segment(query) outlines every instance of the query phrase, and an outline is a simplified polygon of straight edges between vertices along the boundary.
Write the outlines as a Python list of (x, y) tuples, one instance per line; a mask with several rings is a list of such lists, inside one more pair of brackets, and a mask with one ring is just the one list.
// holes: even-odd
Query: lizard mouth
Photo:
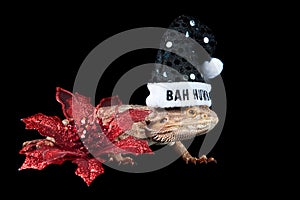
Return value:
[(157, 143), (165, 144), (169, 143), (174, 142), (176, 141), (172, 135), (170, 134), (158, 134), (154, 136), (153, 135), (152, 140)]
[(183, 140), (194, 138), (194, 137), (208, 132), (210, 128), (209, 124), (197, 124), (197, 126), (190, 125), (186, 126), (188, 128), (183, 128), (182, 126), (178, 126), (169, 128), (166, 130), (160, 130), (159, 133), (152, 133), (151, 139), (155, 142), (160, 143), (168, 143)]
[(160, 143), (169, 143), (175, 141), (175, 137), (173, 133), (173, 131), (169, 130), (168, 131), (164, 131), (164, 133), (155, 134), (151, 139), (155, 142)]

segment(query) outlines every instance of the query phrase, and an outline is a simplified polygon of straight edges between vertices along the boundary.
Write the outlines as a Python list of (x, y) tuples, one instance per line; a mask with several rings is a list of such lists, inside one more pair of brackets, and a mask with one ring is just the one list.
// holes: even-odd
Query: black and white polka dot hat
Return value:
[(211, 85), (206, 82), (220, 74), (223, 68), (223, 64), (219, 59), (211, 57), (215, 51), (217, 42), (210, 28), (202, 23), (194, 17), (181, 15), (172, 22), (163, 36), (160, 45), (161, 50), (158, 51), (155, 68), (152, 73), (149, 82), (147, 86), (151, 94), (146, 99), (146, 105), (153, 107), (160, 107), (164, 108), (171, 107), (180, 107), (200, 105), (206, 105), (211, 106), (211, 102), (210, 95)]

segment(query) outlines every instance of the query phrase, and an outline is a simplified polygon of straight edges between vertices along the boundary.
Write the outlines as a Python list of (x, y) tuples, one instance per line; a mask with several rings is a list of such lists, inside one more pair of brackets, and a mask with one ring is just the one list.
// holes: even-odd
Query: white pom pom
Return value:
[(206, 78), (211, 79), (215, 77), (220, 74), (223, 69), (223, 65), (222, 61), (216, 58), (212, 58), (209, 62), (207, 61), (205, 61), (202, 68), (203, 76)]

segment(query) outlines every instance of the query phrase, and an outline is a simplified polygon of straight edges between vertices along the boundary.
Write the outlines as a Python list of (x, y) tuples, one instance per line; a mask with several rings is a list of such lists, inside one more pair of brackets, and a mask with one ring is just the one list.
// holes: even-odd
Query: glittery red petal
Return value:
[(25, 123), (26, 127), (24, 128), (29, 129), (33, 129), (37, 130), (40, 134), (44, 136), (55, 137), (57, 133), (61, 131), (63, 129), (63, 125), (60, 119), (56, 116), (47, 116), (43, 114), (39, 113), (32, 116), (25, 118), (24, 117), (21, 121)]
[(86, 159), (81, 158), (74, 160), (73, 163), (76, 163), (78, 167), (77, 166), (76, 172), (75, 170), (76, 175), (80, 176), (86, 183), (89, 186), (96, 177), (103, 173), (104, 173), (104, 167), (103, 169), (102, 164), (99, 160), (92, 158), (94, 159)]
[(20, 150), (20, 154), (22, 154), (26, 155), (26, 158), (23, 164), (20, 168), (20, 170), (29, 168), (36, 169), (40, 170), (51, 164), (61, 164), (65, 161), (74, 159), (78, 157), (82, 157), (86, 155), (80, 154), (75, 152), (67, 151), (61, 149), (57, 146), (51, 141), (44, 139), (39, 139), (41, 140), (36, 140), (25, 143), (24, 147)]
[(122, 105), (122, 101), (120, 100), (118, 96), (113, 96), (111, 97), (105, 98), (101, 99), (101, 100), (97, 106), (96, 108), (102, 107), (113, 106), (117, 106), (115, 105), (119, 106)]
[(72, 118), (73, 114), (72, 113), (72, 100), (74, 95), (70, 92), (59, 87), (57, 87), (56, 90), (56, 100), (62, 105), (62, 109), (64, 116), (68, 119)]
[(147, 116), (153, 111), (149, 110), (135, 109), (130, 109), (129, 111), (131, 118), (134, 122), (143, 121), (144, 121)]
[(34, 129), (38, 131), (41, 135), (50, 137), (54, 138), (56, 144), (60, 145), (61, 147), (69, 150), (79, 148), (83, 145), (82, 144), (78, 135), (75, 127), (71, 125), (67, 126), (64, 126), (61, 121), (57, 116), (47, 116), (43, 114), (39, 113), (32, 116), (22, 119), (26, 126), (26, 129)]
[(139, 154), (148, 153), (152, 153), (152, 151), (149, 147), (147, 142), (143, 140), (136, 140), (134, 137), (130, 136), (122, 140), (115, 142), (114, 145), (116, 145), (118, 147), (127, 151), (127, 153)]
[(56, 100), (62, 105), (62, 109), (64, 114), (67, 119), (72, 119), (79, 123), (82, 118), (90, 117), (93, 118), (93, 112), (95, 111), (95, 107), (91, 105), (90, 100), (90, 98), (84, 96), (77, 93), (73, 94), (70, 92), (61, 88), (57, 87), (56, 90)]
[(120, 135), (124, 133), (126, 131), (131, 129), (134, 122), (143, 121), (151, 112), (150, 110), (134, 109), (130, 109), (127, 111), (125, 111), (121, 113), (114, 113), (115, 115), (114, 117), (112, 116), (108, 123), (104, 125), (102, 124), (101, 119), (99, 121), (102, 126), (103, 131), (109, 139), (110, 140), (112, 141)]

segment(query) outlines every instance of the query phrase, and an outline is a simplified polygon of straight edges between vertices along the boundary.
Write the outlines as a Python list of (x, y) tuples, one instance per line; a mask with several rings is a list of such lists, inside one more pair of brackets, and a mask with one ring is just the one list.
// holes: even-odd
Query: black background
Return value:
[[(231, 25), (223, 14), (221, 9), (213, 9), (213, 5), (204, 5), (200, 8), (189, 4), (185, 5), (156, 5), (149, 7), (145, 4), (139, 8), (123, 8), (121, 13), (112, 7), (103, 6), (98, 9), (84, 8), (73, 10), (69, 8), (60, 9), (56, 7), (52, 9), (43, 8), (37, 9), (26, 9), (21, 12), (15, 12), (15, 17), (9, 25), (13, 32), (10, 36), (11, 40), (9, 52), (12, 56), (10, 63), (14, 79), (17, 83), (14, 92), (14, 106), (15, 110), (14, 127), (15, 142), (14, 157), (16, 158), (14, 168), (14, 189), (28, 195), (38, 192), (47, 195), (87, 195), (94, 194), (100, 199), (102, 195), (128, 197), (137, 196), (136, 191), (140, 190), (145, 191), (144, 196), (152, 196), (175, 194), (196, 194), (199, 198), (210, 189), (214, 191), (226, 184), (227, 178), (225, 169), (227, 155), (225, 137), (230, 133), (232, 122), (230, 102), (231, 102), (231, 86), (229, 69), (226, 69), (225, 47), (227, 49), (225, 42), (225, 34)], [(20, 119), (40, 112), (49, 115), (56, 115), (63, 118), (60, 104), (55, 99), (55, 88), (59, 86), (71, 91), (78, 69), (85, 58), (94, 47), (109, 37), (126, 30), (139, 27), (166, 27), (177, 17), (182, 14), (195, 16), (212, 29), (216, 36), (218, 43), (214, 56), (224, 61), (224, 70), (222, 74), (227, 94), (227, 117), (221, 137), (209, 155), (214, 157), (218, 160), (217, 164), (200, 165), (186, 164), (180, 159), (160, 170), (152, 172), (140, 174), (127, 173), (115, 170), (105, 166), (105, 173), (96, 178), (89, 188), (80, 177), (74, 174), (76, 167), (73, 163), (67, 162), (62, 165), (51, 165), (41, 171), (35, 170), (29, 170), (17, 171), (26, 157), (18, 154), (23, 142), (41, 137), (34, 131), (26, 130)], [(120, 76), (132, 67), (141, 64), (154, 61), (156, 51), (150, 50), (142, 50), (123, 56), (110, 66), (114, 74), (108, 73), (104, 82), (99, 86), (96, 97), (96, 102), (102, 98), (109, 96), (112, 88)], [(131, 103), (143, 104), (147, 92), (142, 87), (131, 99)], [(197, 155), (204, 137), (200, 136), (194, 140), (189, 150), (193, 155)]]

